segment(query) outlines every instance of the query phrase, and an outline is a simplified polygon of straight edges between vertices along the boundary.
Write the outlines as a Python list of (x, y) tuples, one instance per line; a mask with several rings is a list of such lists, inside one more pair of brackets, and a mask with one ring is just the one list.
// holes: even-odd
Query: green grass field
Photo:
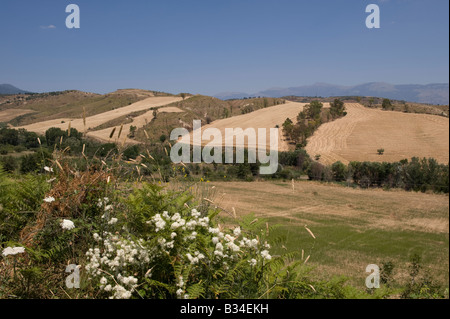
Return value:
[[(239, 182), (215, 182), (206, 184), (215, 191), (215, 203), (229, 211), (234, 208), (238, 216), (253, 213), (268, 220), (270, 226), (276, 226), (270, 235), (274, 238), (283, 237), (285, 246), (274, 253), (294, 251), (305, 260), (309, 256), (308, 264), (314, 268), (313, 274), (326, 280), (333, 276), (346, 276), (354, 286), (364, 289), (367, 275), (365, 271), (368, 264), (376, 264), (381, 267), (384, 262), (391, 262), (395, 265), (394, 272), (394, 284), (403, 285), (409, 276), (408, 266), (412, 255), (417, 254), (422, 257), (422, 274), (428, 272), (434, 280), (444, 287), (448, 287), (449, 277), (449, 206), (448, 195), (427, 194), (401, 191), (365, 190), (349, 188), (336, 185), (311, 182), (296, 182), (293, 188), (292, 182), (255, 182), (251, 183)], [(316, 240), (306, 231), (305, 224), (314, 233)]]

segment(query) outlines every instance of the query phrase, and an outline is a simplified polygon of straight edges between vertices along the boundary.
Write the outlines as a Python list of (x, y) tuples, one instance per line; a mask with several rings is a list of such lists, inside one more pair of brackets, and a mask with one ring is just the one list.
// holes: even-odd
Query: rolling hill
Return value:
[(19, 94), (23, 94), (32, 93), (18, 88), (10, 84), (0, 84), (0, 95), (10, 95)]
[[(156, 142), (164, 135), (168, 137), (173, 129), (180, 127), (188, 128), (192, 137), (192, 121), (198, 119), (202, 120), (203, 129), (214, 127), (219, 129), (225, 138), (225, 128), (266, 128), (268, 133), (270, 128), (281, 127), (286, 118), (295, 119), (306, 103), (272, 98), (261, 98), (224, 101), (213, 97), (197, 95), (184, 98), (165, 93), (144, 90), (126, 89), (103, 95), (76, 91), (69, 91), (38, 94), (9, 96), (0, 98), (0, 122), (7, 122), (15, 127), (22, 128), (42, 134), (50, 127), (58, 127), (64, 130), (70, 125), (80, 131), (86, 130), (88, 136), (104, 142), (108, 141), (113, 128), (116, 128), (116, 137), (121, 125), (125, 137), (129, 134), (132, 126), (137, 127), (134, 136), (126, 141), (132, 144), (139, 143)], [(394, 111), (385, 111), (346, 100), (347, 116), (338, 120), (322, 125), (308, 141), (307, 152), (312, 156), (321, 155), (320, 161), (325, 164), (331, 164), (337, 161), (345, 163), (352, 161), (384, 161), (391, 162), (413, 157), (432, 157), (443, 163), (449, 163), (449, 117), (427, 114), (414, 114), (421, 105), (411, 105), (408, 114), (401, 104), (397, 105)], [(288, 143), (280, 131), (279, 142), (279, 151), (292, 150), (294, 146)], [(381, 148), (385, 148), (385, 154), (381, 157), (376, 151)], [(442, 109), (436, 109), (433, 114), (442, 115)], [(86, 117), (86, 126), (83, 120), (84, 109)], [(328, 101), (323, 101), (326, 108)], [(203, 141), (204, 146), (210, 141)]]

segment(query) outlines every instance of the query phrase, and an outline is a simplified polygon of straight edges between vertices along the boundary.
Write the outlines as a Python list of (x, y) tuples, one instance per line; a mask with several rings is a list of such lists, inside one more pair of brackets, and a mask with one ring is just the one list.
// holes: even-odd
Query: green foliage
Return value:
[(13, 129), (6, 128), (2, 128), (1, 130), (0, 128), (0, 144), (6, 144), (13, 145), (15, 146), (19, 144), (19, 134), (17, 130)]
[(331, 168), (333, 175), (334, 180), (338, 182), (345, 181), (347, 177), (347, 167), (342, 162), (338, 161), (339, 162), (334, 163)]
[(382, 106), (383, 109), (386, 110), (393, 110), (393, 106), (391, 100), (387, 99), (383, 99)]
[(336, 119), (341, 117), (344, 116), (345, 111), (345, 107), (344, 102), (339, 99), (335, 99), (331, 104), (330, 102), (330, 113), (333, 119)]
[(128, 147), (123, 153), (123, 157), (126, 159), (135, 159), (140, 154), (140, 150), (138, 145), (133, 145), (135, 146)]
[(439, 284), (435, 283), (428, 273), (421, 275), (423, 267), (421, 263), (422, 259), (420, 255), (414, 254), (410, 257), (409, 274), (409, 281), (406, 286), (401, 296), (404, 299), (439, 299), (448, 298), (448, 287), (445, 291)]
[(28, 222), (32, 221), (40, 207), (45, 193), (49, 190), (50, 186), (46, 181), (45, 177), (29, 175), (23, 177), (22, 180), (13, 182), (8, 179), (5, 172), (0, 169), (0, 243), (6, 239), (16, 242), (19, 238), (19, 232)]
[(64, 141), (70, 137), (79, 141), (82, 139), (82, 133), (78, 132), (75, 128), (71, 128), (70, 131), (70, 135), (68, 131), (68, 130), (63, 131), (62, 129), (58, 128), (51, 128), (46, 131), (45, 135), (47, 143), (47, 145), (51, 147), (60, 143), (62, 137), (63, 142)]

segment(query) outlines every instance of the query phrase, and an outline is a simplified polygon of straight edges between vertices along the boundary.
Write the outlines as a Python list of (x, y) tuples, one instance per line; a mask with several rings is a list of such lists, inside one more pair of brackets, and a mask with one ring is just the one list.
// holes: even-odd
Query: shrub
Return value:
[(331, 168), (334, 180), (339, 182), (344, 181), (347, 179), (347, 167), (342, 162), (338, 161), (339, 162), (334, 163)]

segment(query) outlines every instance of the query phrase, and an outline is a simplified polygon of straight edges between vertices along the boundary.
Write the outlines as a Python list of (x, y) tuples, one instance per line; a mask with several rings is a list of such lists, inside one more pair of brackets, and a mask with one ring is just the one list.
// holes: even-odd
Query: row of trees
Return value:
[(323, 104), (318, 101), (313, 101), (309, 104), (305, 106), (303, 111), (297, 116), (297, 122), (295, 123), (289, 118), (283, 123), (283, 132), (284, 136), (299, 148), (305, 147), (307, 143), (307, 139), (314, 134), (314, 133), (322, 124), (333, 121), (346, 115), (344, 102), (336, 98), (330, 105), (330, 109), (323, 109)]
[(0, 128), (0, 145), (6, 145), (17, 146), (22, 145), (28, 149), (35, 148), (39, 147), (38, 138), (37, 134), (33, 132), (29, 132), (24, 129), (20, 129)]
[(419, 191), (424, 192), (428, 191), (449, 193), (449, 165), (439, 164), (434, 158), (419, 158), (415, 157), (410, 160), (403, 160), (399, 162), (392, 163), (364, 162), (351, 162), (347, 165), (340, 162), (336, 162), (331, 166), (325, 166), (317, 162), (313, 162), (308, 169), (308, 174), (310, 178), (314, 180), (344, 182), (355, 184), (363, 188), (377, 187), (390, 188), (400, 188), (409, 191)]

